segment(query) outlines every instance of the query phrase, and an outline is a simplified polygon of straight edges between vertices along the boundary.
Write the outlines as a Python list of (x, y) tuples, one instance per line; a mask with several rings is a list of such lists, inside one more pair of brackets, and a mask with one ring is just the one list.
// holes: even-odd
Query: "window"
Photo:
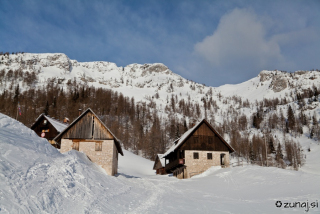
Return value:
[(194, 152), (193, 155), (193, 159), (199, 159), (199, 153), (198, 152)]
[(73, 146), (72, 149), (79, 151), (79, 142), (73, 142)]
[(102, 151), (102, 142), (96, 142), (95, 145), (95, 151)]
[(211, 160), (212, 158), (212, 153), (207, 153), (207, 159)]

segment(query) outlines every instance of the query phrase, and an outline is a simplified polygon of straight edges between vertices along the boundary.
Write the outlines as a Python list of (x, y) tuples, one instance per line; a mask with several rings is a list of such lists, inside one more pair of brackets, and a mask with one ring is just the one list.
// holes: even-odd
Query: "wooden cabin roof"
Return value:
[[(58, 135), (54, 138), (54, 141), (59, 144), (61, 143), (61, 139), (64, 138), (70, 138), (91, 139), (113, 139), (115, 143), (118, 153), (120, 153), (123, 157), (123, 152), (121, 147), (120, 142), (115, 136), (106, 126), (94, 112), (89, 108), (85, 111), (77, 118), (65, 129)], [(90, 114), (94, 116), (98, 121), (98, 123), (94, 122), (90, 118)], [(82, 123), (78, 125), (79, 124), (81, 120)], [(93, 123), (95, 123), (94, 127), (93, 124)], [(92, 129), (93, 126), (94, 128)]]
[(161, 168), (165, 166), (165, 160), (166, 159), (162, 158), (163, 154), (157, 154), (153, 168), (155, 170)]
[(226, 145), (229, 150), (230, 153), (234, 152), (234, 150), (221, 136), (205, 119), (203, 119), (193, 127), (183, 134), (181, 137), (174, 141), (173, 145), (171, 147), (168, 151), (163, 154), (162, 158), (164, 158), (172, 152), (173, 152), (183, 145), (190, 136), (204, 123), (213, 131), (222, 142)]
[(69, 126), (67, 125), (69, 124), (63, 123), (61, 122), (48, 116), (43, 113), (44, 114), (42, 114), (37, 118), (35, 122), (31, 127), (32, 130), (34, 130), (34, 129), (42, 117), (43, 117), (58, 131), (56, 132), (60, 132), (62, 131)]

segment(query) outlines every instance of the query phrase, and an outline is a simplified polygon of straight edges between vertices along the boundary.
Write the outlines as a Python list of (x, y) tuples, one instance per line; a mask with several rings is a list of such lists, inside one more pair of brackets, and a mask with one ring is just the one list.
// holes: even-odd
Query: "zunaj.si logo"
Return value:
[(282, 206), (282, 202), (280, 201), (278, 201), (275, 203), (276, 207), (280, 208)]
[(305, 208), (306, 213), (307, 211), (308, 213), (309, 209), (318, 208), (318, 200), (314, 201), (316, 202), (310, 202), (310, 204), (307, 200), (307, 202), (283, 202), (282, 204), (282, 201), (277, 201), (275, 204), (277, 208), (282, 208), (280, 207), (287, 208)]

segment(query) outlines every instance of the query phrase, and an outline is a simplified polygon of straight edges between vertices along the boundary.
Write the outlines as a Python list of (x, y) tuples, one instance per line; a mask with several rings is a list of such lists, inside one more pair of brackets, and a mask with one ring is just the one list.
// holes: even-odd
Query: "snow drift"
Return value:
[(62, 154), (57, 150), (45, 139), (40, 138), (31, 130), (20, 123), (0, 113), (0, 190), (0, 212), (15, 213), (36, 213), (43, 211), (50, 213), (74, 213), (97, 212), (103, 210), (106, 212), (113, 212), (116, 206), (115, 204), (110, 207), (110, 202), (116, 195), (123, 194), (131, 188), (118, 179), (107, 175), (102, 169), (88, 160), (85, 154), (73, 151), (66, 154)]

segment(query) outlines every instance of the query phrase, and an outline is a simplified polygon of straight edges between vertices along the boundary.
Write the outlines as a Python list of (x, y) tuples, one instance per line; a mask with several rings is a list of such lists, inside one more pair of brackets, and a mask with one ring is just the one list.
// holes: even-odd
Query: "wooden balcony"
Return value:
[(185, 164), (185, 160), (183, 159), (177, 159), (165, 165), (165, 170), (168, 172), (170, 172), (179, 167)]

